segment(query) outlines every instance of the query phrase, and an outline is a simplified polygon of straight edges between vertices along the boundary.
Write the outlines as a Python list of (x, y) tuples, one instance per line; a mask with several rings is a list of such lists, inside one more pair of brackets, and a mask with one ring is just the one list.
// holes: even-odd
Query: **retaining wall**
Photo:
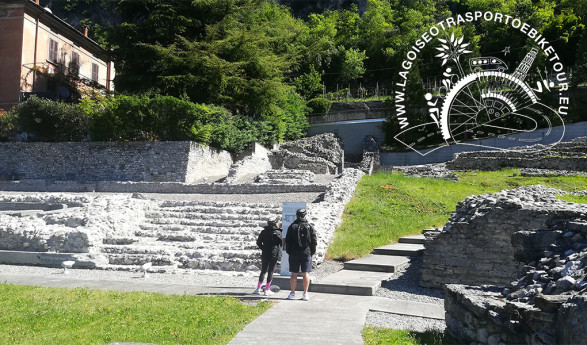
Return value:
[(255, 194), (278, 193), (321, 193), (326, 191), (328, 185), (320, 184), (294, 185), (289, 184), (283, 185), (254, 183), (246, 184), (214, 183), (208, 183), (192, 184), (176, 182), (134, 182), (106, 181), (86, 182), (31, 180), (23, 181), (8, 181), (0, 182), (0, 190), (5, 191), (40, 192), (100, 192), (123, 193), (182, 193), (205, 194)]
[(587, 295), (565, 295), (557, 297), (558, 302), (547, 302), (539, 308), (535, 306), (521, 303), (506, 301), (501, 294), (501, 289), (493, 286), (480, 287), (454, 284), (447, 286), (446, 291), (445, 303), (447, 331), (465, 344), (491, 345), (506, 344), (552, 345), (561, 344), (585, 344), (585, 333), (587, 329)]
[(314, 124), (308, 131), (308, 136), (326, 133), (333, 133), (343, 140), (343, 148), (345, 155), (355, 155), (362, 156), (364, 139), (368, 136), (373, 136), (378, 144), (381, 145), (385, 142), (385, 133), (382, 128), (386, 118), (381, 119), (348, 121), (329, 123)]
[(475, 285), (490, 284), (507, 285), (518, 276), (523, 263), (514, 257), (515, 249), (512, 243), (512, 235), (523, 230), (550, 230), (569, 220), (584, 217), (587, 207), (582, 204), (574, 204), (556, 200), (554, 193), (541, 186), (531, 186), (489, 195), (471, 196), (460, 202), (444, 229), (438, 233), (427, 233), (426, 248), (423, 258), (423, 266), (421, 272), (421, 285), (431, 287), (441, 288), (446, 284), (460, 284)]
[[(391, 165), (395, 166), (412, 165), (418, 165), (445, 162), (451, 160), (455, 154), (462, 152), (481, 151), (487, 151), (486, 147), (475, 146), (464, 144), (443, 146), (444, 147), (421, 150), (422, 154), (413, 151), (403, 152), (380, 152), (380, 160), (382, 165)], [(562, 141), (568, 141), (572, 139), (586, 135), (587, 131), (587, 122), (579, 122), (581, 123), (569, 124), (564, 127), (553, 127), (549, 137), (552, 138), (560, 138), (564, 130), (564, 136)], [(496, 147), (503, 149), (508, 149), (516, 146), (520, 146), (520, 139), (523, 139), (528, 134), (517, 134), (508, 136), (516, 140), (504, 140), (500, 138), (487, 139), (471, 142), (469, 144)], [(541, 129), (536, 132), (541, 133), (546, 137), (547, 129)], [(545, 140), (541, 144), (551, 144), (554, 142)], [(531, 135), (536, 136), (535, 131)]]
[(207, 177), (226, 176), (233, 159), (228, 152), (204, 147), (193, 142), (179, 141), (177, 142), (79, 142), (57, 143), (0, 143), (0, 179), (7, 180), (89, 181), (134, 181), (157, 182), (176, 182), (195, 183)]

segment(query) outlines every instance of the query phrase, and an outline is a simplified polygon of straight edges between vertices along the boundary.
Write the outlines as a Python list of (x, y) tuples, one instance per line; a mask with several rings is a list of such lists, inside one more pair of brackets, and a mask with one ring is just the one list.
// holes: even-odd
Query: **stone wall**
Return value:
[(285, 193), (324, 192), (328, 187), (324, 184), (284, 185), (283, 184), (261, 183), (236, 184), (228, 183), (204, 183), (192, 184), (176, 182), (136, 182), (104, 181), (86, 182), (64, 181), (27, 180), (23, 181), (0, 181), (0, 190), (5, 191), (38, 192), (98, 192), (121, 193), (185, 193), (208, 194), (250, 194)]
[(511, 149), (504, 151), (486, 151), (464, 152), (456, 154), (452, 161), (447, 162), (448, 169), (453, 170), (498, 170), (504, 168), (532, 168), (556, 170), (587, 171), (587, 137), (581, 137), (568, 142), (562, 142), (545, 151), (532, 152), (540, 147), (531, 146), (527, 148), (520, 147)]
[(0, 143), (0, 178), (4, 180), (37, 180), (60, 181), (133, 181), (156, 182), (180, 182), (193, 183), (209, 176), (226, 175), (233, 160), (228, 152), (207, 148), (192, 142), (132, 142), (124, 143), (112, 142), (34, 143), (14, 142), (16, 143)]
[[(541, 143), (546, 145), (555, 143), (557, 139), (563, 137), (563, 141), (569, 141), (575, 138), (582, 137), (587, 133), (587, 121), (576, 123), (551, 128), (539, 129), (533, 132), (508, 135), (515, 140), (505, 140), (500, 137), (475, 141), (465, 142), (455, 145), (447, 145), (419, 150), (418, 152), (410, 150), (405, 152), (381, 152), (381, 164), (395, 166), (418, 165), (445, 162), (452, 160), (456, 154), (463, 152), (478, 151), (487, 151), (487, 147), (492, 147), (502, 149), (512, 149), (528, 138), (535, 137), (540, 132), (543, 138)], [(552, 140), (547, 139), (552, 137)]]
[(328, 114), (317, 114), (308, 116), (308, 122), (311, 124), (328, 123), (335, 122), (371, 119), (384, 119), (391, 115), (391, 107), (383, 101), (366, 101), (362, 102), (333, 102)]
[[(141, 193), (111, 194), (92, 193), (82, 194), (38, 193), (23, 194), (13, 193), (0, 194), (0, 263), (59, 265), (59, 259), (66, 257), (75, 259), (77, 267), (95, 267), (107, 269), (135, 269), (146, 262), (153, 262), (153, 271), (173, 271), (177, 269), (210, 269), (232, 271), (260, 270), (260, 253), (255, 242), (267, 219), (274, 219), (281, 215), (282, 205), (226, 201), (218, 202), (193, 200), (189, 201), (177, 200), (159, 201)], [(340, 223), (345, 204), (349, 201), (363, 173), (354, 169), (345, 169), (344, 173), (336, 177), (327, 185), (319, 186), (324, 194), (322, 201), (307, 204), (308, 219), (316, 227), (318, 238), (318, 250), (315, 258), (317, 263), (323, 260), (336, 228)], [(288, 185), (256, 184), (240, 185), (221, 184), (227, 188), (239, 188), (261, 186), (294, 192), (303, 187), (309, 190), (317, 185)]]
[(471, 285), (494, 284), (507, 284), (516, 278), (523, 264), (514, 257), (515, 250), (512, 244), (512, 235), (519, 231), (552, 230), (564, 220), (585, 217), (587, 206), (580, 204), (572, 204), (555, 199), (555, 194), (564, 192), (545, 188), (541, 186), (531, 186), (489, 195), (471, 196), (460, 202), (447, 224), (440, 232), (430, 232), (426, 234), (426, 249), (423, 258), (421, 285), (431, 287), (442, 288), (444, 284), (466, 284)]
[(587, 295), (563, 296), (558, 296), (559, 302), (550, 304), (541, 308), (531, 305), (515, 302), (507, 301), (503, 298), (500, 287), (488, 286), (483, 287), (453, 284), (446, 287), (445, 302), (447, 332), (458, 339), (464, 344), (495, 345), (503, 344), (558, 345), (585, 344), (585, 335), (587, 331)]
[(459, 204), (456, 211), (442, 231), (427, 233), (421, 281), (423, 285), (441, 287), (445, 284), (446, 297), (445, 302), (447, 331), (465, 344), (530, 344), (534, 345), (583, 344), (587, 327), (587, 205), (556, 200), (555, 195), (566, 192), (541, 186), (529, 186), (494, 194), (469, 197)]
[(279, 169), (283, 168), (290, 169), (308, 170), (318, 174), (337, 174), (341, 173), (344, 165), (344, 153), (342, 149), (341, 142), (333, 133), (325, 133), (291, 142), (281, 144), (278, 150), (273, 150), (269, 158), (273, 169)]
[(250, 154), (244, 156), (230, 167), (228, 174), (224, 182), (229, 183), (235, 183), (250, 182), (249, 179), (254, 176), (264, 173), (272, 168), (269, 158), (270, 151), (258, 143), (254, 143)]
[[(229, 152), (222, 150), (215, 149), (210, 147), (201, 145), (194, 142), (189, 142), (189, 149), (188, 162), (184, 180), (177, 182), (193, 183), (210, 181), (214, 181), (226, 177), (233, 162), (232, 158)], [(181, 159), (185, 159), (180, 156), (179, 161), (174, 164), (180, 164)], [(164, 144), (170, 143), (169, 141)]]
[[(383, 127), (386, 119), (372, 120), (364, 120), (337, 122), (317, 124), (313, 124), (308, 131), (307, 135), (310, 136), (326, 133), (333, 133), (344, 142), (343, 148), (346, 155), (353, 155), (358, 157), (362, 156), (364, 137), (371, 136), (375, 137), (377, 142), (381, 144), (385, 143), (385, 133)], [(452, 155), (448, 158), (449, 160)], [(391, 163), (383, 163), (387, 164)]]

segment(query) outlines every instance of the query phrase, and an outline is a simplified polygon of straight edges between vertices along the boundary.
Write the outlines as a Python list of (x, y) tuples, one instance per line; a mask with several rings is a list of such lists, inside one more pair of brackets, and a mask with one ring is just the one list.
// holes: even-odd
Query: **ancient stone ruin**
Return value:
[(470, 196), (458, 205), (456, 211), (442, 230), (428, 232), (421, 276), (421, 284), (425, 286), (440, 287), (447, 283), (445, 304), (447, 328), (448, 332), (467, 343), (476, 344), (584, 344), (587, 323), (587, 205), (570, 203), (556, 199), (556, 195), (565, 192), (540, 186), (530, 186), (488, 195)]
[[(344, 162), (340, 140), (330, 133), (283, 144), (280, 148), (270, 150), (256, 144), (239, 156), (186, 142), (134, 143), (4, 143), (0, 155), (5, 162), (0, 169), (0, 190), (34, 192), (33, 194), (5, 193), (0, 196), (0, 263), (58, 266), (65, 260), (75, 260), (75, 267), (134, 270), (147, 262), (152, 262), (151, 271), (172, 271), (178, 269), (205, 269), (241, 272), (260, 269), (260, 257), (255, 241), (267, 220), (277, 218), (282, 212), (280, 204), (236, 202), (186, 201), (162, 201), (142, 193), (257, 194), (316, 193), (320, 197), (308, 206), (308, 217), (318, 230), (317, 262), (321, 262), (336, 227), (340, 222), (343, 210), (363, 173), (355, 169), (342, 169)], [(66, 194), (62, 192), (108, 192), (128, 194)]]
[(587, 172), (587, 137), (580, 137), (567, 142), (562, 142), (554, 145), (546, 150), (540, 150), (546, 148), (541, 145), (536, 145), (524, 147), (519, 147), (506, 150), (496, 151), (477, 151), (457, 153), (452, 161), (447, 162), (447, 167), (451, 170), (498, 170), (502, 168), (526, 168), (546, 170), (565, 170), (577, 172), (580, 171)]
[[(74, 267), (87, 267), (109, 269), (134, 270), (146, 262), (152, 262), (152, 271), (172, 271), (176, 269), (208, 269), (228, 271), (241, 271), (256, 270), (260, 268), (260, 256), (255, 244), (256, 239), (268, 219), (275, 219), (281, 215), (281, 205), (237, 202), (167, 201), (151, 199), (141, 194), (81, 194), (46, 193), (24, 194), (12, 193), (0, 195), (0, 220), (2, 227), (0, 234), (0, 261), (6, 263), (57, 266), (62, 260), (76, 260)], [(319, 263), (323, 260), (327, 246), (331, 242), (335, 228), (340, 222), (344, 206), (350, 199), (358, 181), (363, 173), (354, 169), (346, 169), (343, 174), (334, 179), (324, 188), (321, 202), (308, 204), (308, 217), (318, 230), (319, 242), (316, 258)], [(300, 172), (303, 177), (309, 172)], [(276, 185), (285, 190), (285, 185)]]
[(319, 174), (337, 174), (341, 172), (344, 166), (344, 153), (341, 145), (341, 141), (333, 133), (325, 133), (292, 142), (285, 143), (280, 145), (279, 150), (273, 150), (269, 158), (274, 169), (284, 168), (289, 169), (307, 170)]

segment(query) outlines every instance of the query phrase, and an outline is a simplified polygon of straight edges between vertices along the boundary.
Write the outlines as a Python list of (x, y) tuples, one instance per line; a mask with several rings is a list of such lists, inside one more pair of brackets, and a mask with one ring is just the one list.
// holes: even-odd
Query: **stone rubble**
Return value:
[(282, 170), (269, 170), (264, 173), (257, 176), (255, 182), (259, 183), (272, 184), (309, 184), (315, 182), (316, 177), (314, 173), (307, 170), (302, 170), (284, 169)]
[(436, 164), (431, 164), (412, 166), (392, 166), (388, 168), (387, 167), (383, 170), (395, 170), (403, 172), (405, 176), (417, 177), (436, 178), (444, 179), (454, 181), (458, 181), (457, 175), (453, 172), (447, 169), (446, 163), (438, 163)]
[(447, 162), (448, 169), (453, 170), (498, 170), (502, 168), (523, 168), (557, 170), (580, 171), (584, 172), (587, 171), (587, 137), (580, 137), (567, 142), (560, 142), (547, 149), (545, 146), (539, 144), (530, 146), (517, 147), (506, 150), (494, 151), (477, 151), (457, 153), (451, 161)]
[(442, 230), (425, 234), (427, 238), (420, 284), (427, 286), (445, 287), (446, 296), (445, 303), (447, 331), (459, 339), (471, 344), (561, 344), (582, 343), (587, 326), (587, 205), (557, 200), (555, 196), (566, 192), (541, 186), (528, 186), (493, 194), (468, 197), (458, 205), (456, 211)]
[[(51, 253), (87, 253), (93, 258), (97, 267), (106, 269), (133, 270), (146, 262), (153, 262), (152, 272), (172, 271), (178, 268), (202, 270), (243, 271), (258, 270), (260, 266), (260, 257), (255, 240), (268, 219), (280, 217), (282, 205), (232, 202), (176, 201), (159, 201), (147, 198), (144, 194), (80, 195), (57, 193), (37, 193), (33, 195), (12, 194), (0, 195), (0, 221), (3, 225), (0, 235), (0, 250)], [(349, 201), (362, 173), (352, 169), (348, 169), (329, 184), (321, 202), (308, 204), (308, 217), (318, 231), (319, 244), (316, 258), (319, 263), (323, 260), (327, 246), (332, 239), (335, 227), (339, 224), (345, 203)], [(62, 209), (43, 211), (46, 204), (64, 205)], [(28, 204), (15, 211), (4, 205), (21, 205)], [(311, 176), (309, 172), (298, 172), (296, 175)]]
[(289, 169), (308, 170), (317, 174), (340, 174), (344, 165), (344, 155), (341, 140), (331, 133), (325, 133), (291, 142), (282, 143), (278, 150), (273, 150), (269, 156), (269, 159), (274, 169), (280, 169), (284, 168)]
[(583, 175), (587, 175), (587, 173), (575, 171), (565, 170), (551, 170), (547, 169), (527, 168), (521, 168), (520, 171), (520, 175), (526, 177), (538, 177), (561, 176)]

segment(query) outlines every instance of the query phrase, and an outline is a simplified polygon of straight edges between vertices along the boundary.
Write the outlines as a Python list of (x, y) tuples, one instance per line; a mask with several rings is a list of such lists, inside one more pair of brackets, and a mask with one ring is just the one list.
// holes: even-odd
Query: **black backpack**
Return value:
[(311, 244), (311, 240), (310, 227), (308, 223), (302, 222), (298, 224), (298, 232), (297, 230), (298, 238), (298, 244), (299, 248), (303, 250), (310, 246)]

